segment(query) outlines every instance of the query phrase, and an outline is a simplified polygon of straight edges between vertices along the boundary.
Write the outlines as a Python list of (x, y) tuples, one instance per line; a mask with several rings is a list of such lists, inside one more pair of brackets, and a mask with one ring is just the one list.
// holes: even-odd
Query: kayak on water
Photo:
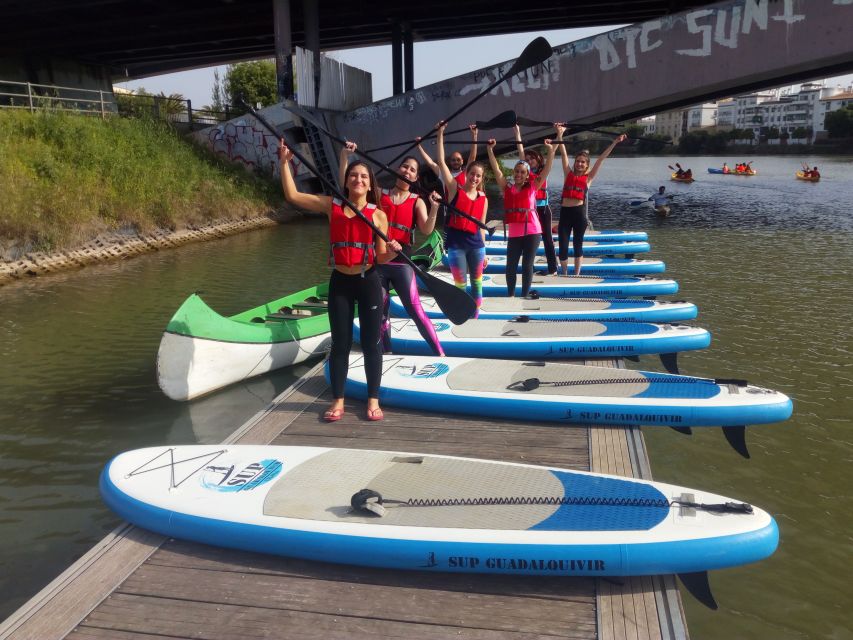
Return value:
[(671, 173), (671, 180), (677, 182), (687, 183), (691, 183), (696, 180), (692, 177), (680, 177), (675, 173)]
[(820, 180), (820, 176), (806, 176), (803, 171), (796, 171), (796, 178), (800, 180), (812, 182), (817, 182)]
[(725, 172), (721, 169), (712, 168), (708, 168), (708, 173), (713, 174), (729, 175), (746, 176), (753, 176), (757, 174), (757, 171), (753, 169), (745, 172), (740, 170), (740, 172), (732, 170)]

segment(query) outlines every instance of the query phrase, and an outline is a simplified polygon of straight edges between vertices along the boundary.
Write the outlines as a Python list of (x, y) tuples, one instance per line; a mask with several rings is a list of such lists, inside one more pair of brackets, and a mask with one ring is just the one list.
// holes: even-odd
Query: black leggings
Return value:
[(378, 266), (383, 298), (382, 339), (384, 351), (390, 351), (390, 297), (388, 292), (393, 288), (410, 317), (414, 321), (419, 332), (431, 349), (434, 355), (443, 357), (444, 353), (432, 323), (423, 310), (420, 300), (414, 270), (408, 263), (394, 260)]
[(552, 230), (552, 212), (549, 205), (537, 206), (537, 212), (542, 230), (542, 240), (547, 263), (547, 273), (552, 274), (557, 271), (557, 260)]
[(531, 287), (534, 269), (534, 262), (542, 234), (531, 234), (523, 236), (509, 238), (507, 244), (507, 260), (505, 273), (507, 286), (507, 292), (510, 297), (515, 295), (518, 264), (520, 258), (522, 263), (522, 288), (521, 293), (522, 297), (527, 296)]
[(570, 207), (562, 207), (561, 210), (558, 229), (559, 251), (559, 259), (562, 261), (567, 261), (569, 256), (568, 246), (569, 236), (572, 235), (572, 244), (575, 258), (583, 256), (583, 241), (585, 232), (589, 224), (584, 204)]
[(378, 271), (375, 267), (363, 274), (348, 275), (336, 270), (332, 272), (329, 287), (329, 317), (332, 340), (330, 356), (330, 377), (333, 396), (336, 400), (343, 398), (353, 337), (353, 324), (356, 301), (358, 304), (361, 348), (364, 354), (364, 364), (367, 382), (367, 394), (369, 398), (378, 398), (382, 372), (382, 348), (380, 336), (383, 296)]

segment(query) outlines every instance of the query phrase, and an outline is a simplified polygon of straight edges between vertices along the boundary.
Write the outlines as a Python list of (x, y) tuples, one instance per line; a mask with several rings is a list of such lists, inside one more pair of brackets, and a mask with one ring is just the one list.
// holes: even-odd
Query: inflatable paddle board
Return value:
[[(587, 230), (584, 235), (585, 241), (604, 242), (648, 242), (648, 232), (640, 231), (607, 230), (595, 231)], [(496, 220), (497, 224), (487, 223), (487, 226), (493, 226), (495, 230), (489, 237), (494, 240), (506, 240), (501, 222)], [(557, 240), (558, 234), (552, 234), (553, 238)]]
[[(678, 290), (678, 285), (674, 280), (639, 277), (560, 276), (534, 275), (532, 282), (531, 291), (535, 290), (539, 296), (556, 297), (610, 297), (653, 296), (675, 294)], [(502, 274), (484, 274), (482, 278), (483, 296), (507, 296), (506, 276)], [(451, 273), (442, 271), (432, 271), (432, 275), (449, 282), (453, 281)], [(519, 275), (516, 279), (516, 295), (521, 295), (521, 278)]]
[[(581, 275), (606, 275), (619, 276), (642, 275), (661, 273), (665, 271), (665, 262), (658, 260), (642, 260), (623, 258), (595, 257), (584, 257), (581, 271)], [(507, 259), (505, 255), (488, 255), (488, 262), (484, 270), (485, 273), (505, 273)], [(547, 262), (544, 256), (536, 256), (534, 263), (534, 270), (546, 272), (548, 267)], [(442, 260), (445, 266), (449, 265), (448, 257), (445, 255)], [(516, 272), (521, 273), (523, 267), (520, 260)]]
[[(793, 402), (782, 393), (750, 385), (742, 381), (716, 380), (667, 374), (532, 360), (524, 362), (498, 359), (410, 356), (385, 354), (380, 399), (383, 405), (415, 409), (516, 419), (527, 421), (531, 419), (569, 423), (687, 427), (722, 426), (729, 442), (745, 456), (744, 425), (778, 422), (790, 418)], [(346, 390), (346, 395), (366, 399), (367, 389), (362, 354), (351, 354)]]
[[(699, 310), (693, 303), (682, 301), (647, 300), (639, 299), (565, 298), (547, 298), (531, 299), (516, 297), (490, 297), (483, 298), (478, 317), (482, 319), (510, 319), (522, 316), (532, 319), (658, 322), (674, 322), (695, 319)], [(429, 318), (445, 318), (444, 314), (431, 296), (421, 293), (420, 297), (421, 305)], [(390, 313), (396, 317), (409, 317), (398, 296), (390, 296)]]
[[(650, 252), (650, 246), (648, 242), (589, 242), (585, 241), (583, 247), (585, 256), (632, 255), (638, 253)], [(507, 242), (503, 240), (489, 239), (487, 238), (485, 242), (486, 253), (489, 255), (506, 255), (507, 251)], [(544, 246), (540, 244), (537, 251), (537, 255), (544, 255)], [(573, 247), (569, 246), (569, 257), (574, 255)]]
[[(710, 333), (702, 328), (683, 325), (624, 322), (560, 321), (529, 320), (525, 318), (512, 320), (472, 319), (461, 325), (453, 325), (449, 321), (433, 320), (432, 323), (446, 355), (465, 357), (555, 359), (597, 357), (628, 357), (649, 354), (665, 354), (664, 363), (670, 372), (677, 373), (676, 356), (678, 352), (708, 348), (711, 341)], [(389, 329), (391, 351), (396, 354), (431, 355), (432, 350), (423, 338), (413, 320), (391, 318)], [(357, 317), (354, 322), (355, 339), (360, 342), (360, 325)]]
[(778, 528), (771, 515), (758, 508), (718, 495), (667, 484), (550, 467), (426, 454), (291, 446), (191, 445), (140, 449), (119, 454), (108, 463), (100, 477), (100, 492), (107, 506), (126, 521), (160, 534), (205, 544), (318, 561), (407, 570), (552, 576), (620, 576), (702, 572), (753, 563), (771, 555), (778, 545)]

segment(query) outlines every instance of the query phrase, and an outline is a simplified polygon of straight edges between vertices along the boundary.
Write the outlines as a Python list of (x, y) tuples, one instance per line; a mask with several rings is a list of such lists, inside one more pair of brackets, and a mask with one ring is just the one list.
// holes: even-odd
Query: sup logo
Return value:
[(449, 366), (443, 363), (430, 363), (419, 368), (412, 366), (404, 366), (398, 367), (398, 374), (404, 377), (421, 378), (434, 378), (446, 374), (449, 370)]
[(450, 328), (450, 324), (445, 322), (433, 322), (433, 325), (436, 332), (440, 332), (448, 330)]
[(280, 461), (273, 459), (268, 459), (250, 463), (244, 466), (231, 465), (227, 466), (217, 466), (213, 465), (205, 467), (202, 479), (202, 484), (205, 488), (220, 492), (234, 492), (251, 490), (270, 481), (279, 475), (283, 466)]

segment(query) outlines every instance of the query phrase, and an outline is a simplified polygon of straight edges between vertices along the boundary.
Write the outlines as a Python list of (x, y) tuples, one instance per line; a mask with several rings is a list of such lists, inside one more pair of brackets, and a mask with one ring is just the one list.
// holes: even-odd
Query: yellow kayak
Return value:
[(796, 171), (796, 179), (812, 182), (817, 182), (820, 180), (820, 176), (806, 176), (803, 171)]
[(692, 177), (685, 178), (683, 177), (678, 177), (676, 173), (672, 173), (671, 176), (671, 180), (673, 181), (687, 183), (691, 183), (695, 181), (696, 180)]

